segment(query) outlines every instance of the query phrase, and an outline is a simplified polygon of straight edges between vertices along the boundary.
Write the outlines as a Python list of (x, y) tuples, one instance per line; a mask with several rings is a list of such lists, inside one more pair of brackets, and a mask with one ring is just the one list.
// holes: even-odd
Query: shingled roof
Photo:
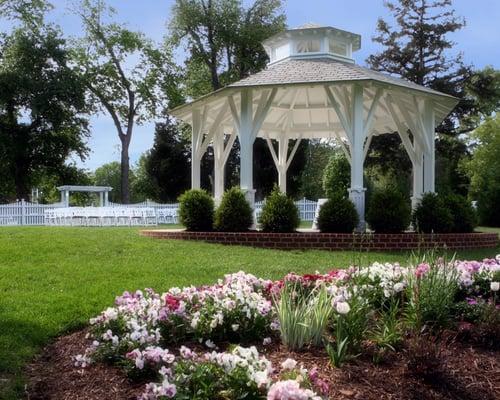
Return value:
[(274, 64), (269, 65), (266, 69), (234, 83), (228, 86), (233, 88), (244, 87), (249, 87), (286, 84), (329, 83), (353, 81), (364, 81), (371, 80), (437, 95), (452, 97), (442, 93), (406, 80), (398, 78), (362, 67), (353, 63), (343, 62), (329, 58), (303, 59), (296, 59), (290, 58)]

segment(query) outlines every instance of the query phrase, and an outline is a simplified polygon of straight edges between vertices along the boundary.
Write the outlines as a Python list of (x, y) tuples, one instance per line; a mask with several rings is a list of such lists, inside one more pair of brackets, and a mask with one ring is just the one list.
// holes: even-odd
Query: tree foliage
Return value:
[(182, 133), (182, 128), (171, 120), (167, 119), (164, 123), (156, 123), (154, 143), (152, 148), (146, 156), (145, 161), (145, 170), (153, 188), (153, 199), (163, 202), (174, 201), (180, 196), (179, 195), (188, 189), (190, 184), (190, 143)]
[(329, 198), (336, 194), (346, 198), (348, 197), (348, 189), (350, 186), (350, 179), (351, 169), (350, 164), (345, 155), (339, 152), (331, 156), (325, 169), (324, 168), (323, 183), (323, 189), (325, 193)]
[[(210, 82), (210, 91), (216, 90), (249, 74), (261, 70), (266, 64), (268, 58), (261, 44), (263, 40), (285, 29), (285, 17), (281, 9), (282, 4), (281, 0), (256, 0), (250, 7), (244, 8), (242, 0), (176, 0), (172, 9), (172, 18), (169, 26), (173, 42), (177, 46), (184, 44), (190, 53), (187, 64), (188, 82), (188, 90), (197, 97), (204, 93), (189, 83)], [(202, 89), (209, 90), (205, 84)]]
[(474, 148), (472, 157), (465, 165), (465, 169), (471, 181), (470, 199), (477, 201), (479, 219), (481, 224), (495, 226), (500, 226), (500, 170), (499, 166), (500, 154), (500, 118), (498, 115), (493, 118), (489, 118), (477, 129), (473, 132)]
[[(459, 134), (471, 132), (485, 117), (498, 108), (500, 97), (497, 73), (491, 67), (477, 72), (471, 66), (464, 64), (461, 53), (453, 51), (455, 44), (448, 35), (465, 27), (465, 20), (456, 15), (452, 0), (393, 0), (385, 3), (393, 18), (393, 24), (383, 19), (379, 19), (377, 27), (377, 35), (372, 39), (383, 47), (382, 51), (369, 57), (366, 62), (373, 69), (402, 77), (411, 81), (459, 98), (460, 102), (453, 111), (436, 129), (441, 135), (436, 139), (437, 169), (436, 174), (438, 190), (466, 191), (468, 180), (460, 173), (459, 166), (462, 159), (468, 157), (467, 148)], [(405, 172), (407, 168), (401, 168), (400, 160), (405, 158), (403, 147), (398, 143), (397, 148), (388, 135), (384, 135), (377, 140), (381, 146), (387, 150), (387, 154), (396, 152), (401, 154), (395, 157), (378, 157), (379, 161), (386, 164), (382, 169)], [(369, 166), (373, 160), (373, 154), (377, 149), (373, 143), (367, 161)]]
[(87, 121), (83, 113), (87, 112), (84, 85), (77, 75), (69, 69), (69, 58), (66, 43), (55, 28), (48, 26), (31, 29), (29, 25), (24, 25), (2, 39), (0, 61), (0, 157), (5, 165), (7, 173), (5, 179), (12, 179), (17, 198), (28, 198), (31, 186), (35, 180), (35, 173), (43, 169), (49, 173), (58, 171), (63, 165), (68, 156), (73, 153), (83, 158), (86, 154), (85, 138), (88, 134)]
[(104, 21), (107, 15), (113, 14), (113, 10), (105, 7), (101, 1), (93, 0), (83, 0), (75, 12), (80, 16), (85, 30), (85, 36), (79, 43), (74, 52), (75, 69), (84, 81), (89, 91), (95, 108), (107, 112), (112, 119), (121, 142), (121, 200), (125, 203), (129, 203), (129, 156), (128, 151), (135, 125), (162, 114), (168, 106), (177, 105), (181, 100), (178, 85), (177, 69), (172, 60), (171, 49), (167, 46), (157, 46), (140, 32), (135, 32), (117, 23)]

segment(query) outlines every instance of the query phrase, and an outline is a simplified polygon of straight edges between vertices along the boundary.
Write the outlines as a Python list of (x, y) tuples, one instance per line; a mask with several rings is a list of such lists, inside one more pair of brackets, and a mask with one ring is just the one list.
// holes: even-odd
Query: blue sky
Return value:
[[(290, 28), (309, 22), (333, 26), (357, 33), (362, 34), (362, 49), (355, 54), (356, 62), (363, 65), (367, 56), (377, 51), (379, 47), (370, 40), (375, 32), (378, 17), (388, 17), (382, 0), (285, 0), (284, 8)], [(466, 18), (467, 26), (461, 31), (450, 37), (457, 43), (456, 50), (463, 52), (465, 61), (479, 68), (488, 65), (500, 68), (500, 0), (453, 0), (457, 14)], [(173, 0), (108, 0), (108, 4), (112, 5), (117, 11), (117, 19), (128, 24), (130, 28), (141, 31), (155, 40), (160, 40), (166, 32), (166, 24), (169, 18)], [(92, 153), (84, 163), (78, 162), (80, 166), (92, 170), (106, 162), (119, 160), (119, 141), (111, 119), (104, 114), (92, 118), (92, 136), (88, 143)], [(79, 35), (81, 31), (78, 20), (68, 10), (68, 5), (72, 4), (72, 0), (53, 0), (56, 9), (51, 13), (51, 19), (62, 27), (66, 35)], [(152, 121), (135, 129), (130, 148), (130, 157), (132, 162), (136, 162), (140, 155), (152, 146), (154, 126)]]

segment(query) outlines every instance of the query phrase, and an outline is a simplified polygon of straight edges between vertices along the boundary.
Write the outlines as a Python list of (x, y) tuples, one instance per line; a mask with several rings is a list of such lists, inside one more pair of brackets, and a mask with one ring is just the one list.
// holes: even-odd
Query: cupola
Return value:
[(273, 64), (289, 58), (330, 58), (347, 62), (354, 63), (352, 56), (353, 52), (359, 50), (361, 46), (361, 36), (350, 32), (327, 26), (321, 26), (313, 24), (306, 24), (297, 28), (288, 30), (281, 33), (277, 34), (262, 43), (270, 59), (269, 64)]

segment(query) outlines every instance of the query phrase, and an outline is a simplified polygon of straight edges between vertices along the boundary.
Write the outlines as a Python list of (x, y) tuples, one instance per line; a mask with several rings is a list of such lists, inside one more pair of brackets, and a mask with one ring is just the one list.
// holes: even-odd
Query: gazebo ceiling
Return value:
[(240, 106), (240, 91), (250, 87), (253, 91), (254, 113), (262, 99), (274, 89), (275, 95), (261, 128), (257, 136), (275, 138), (285, 133), (290, 138), (346, 138), (342, 124), (325, 87), (330, 88), (334, 99), (347, 115), (350, 111), (353, 84), (363, 85), (364, 91), (364, 103), (365, 117), (368, 117), (373, 99), (377, 97), (377, 105), (373, 112), (372, 135), (398, 131), (398, 127), (391, 112), (393, 110), (397, 118), (403, 121), (406, 116), (417, 119), (423, 108), (423, 101), (429, 98), (433, 100), (436, 124), (440, 123), (449, 113), (457, 103), (456, 98), (419, 85), (346, 62), (325, 58), (295, 59), (289, 58), (271, 65), (262, 71), (230, 85), (227, 87), (172, 110), (173, 115), (187, 123), (192, 124), (192, 108), (199, 107), (206, 109), (207, 126), (211, 125), (221, 112), (225, 113), (219, 126), (227, 132), (233, 129), (234, 123), (231, 111), (227, 104), (229, 99), (237, 110)]

